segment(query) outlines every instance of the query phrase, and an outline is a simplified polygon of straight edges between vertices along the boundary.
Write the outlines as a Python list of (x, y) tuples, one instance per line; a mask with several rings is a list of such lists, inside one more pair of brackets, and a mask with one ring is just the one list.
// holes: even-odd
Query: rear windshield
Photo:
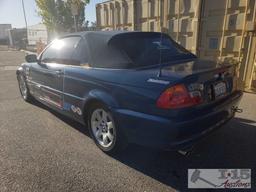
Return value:
[(135, 68), (148, 66), (172, 62), (176, 60), (194, 58), (195, 56), (184, 48), (179, 45), (166, 35), (162, 35), (159, 33), (137, 33), (135, 34), (122, 35), (119, 37), (117, 37), (110, 42), (111, 46), (116, 48), (130, 60), (129, 65), (125, 66), (128, 68)]

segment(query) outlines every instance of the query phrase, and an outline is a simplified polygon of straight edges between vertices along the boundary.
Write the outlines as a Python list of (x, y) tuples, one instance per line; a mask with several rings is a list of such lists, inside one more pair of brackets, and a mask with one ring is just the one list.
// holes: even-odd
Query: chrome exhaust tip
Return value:
[(188, 156), (193, 152), (194, 146), (180, 150), (177, 151), (178, 153), (184, 156)]
[(232, 109), (233, 112), (238, 113), (242, 113), (243, 111), (243, 109), (236, 107), (238, 106), (233, 106)]

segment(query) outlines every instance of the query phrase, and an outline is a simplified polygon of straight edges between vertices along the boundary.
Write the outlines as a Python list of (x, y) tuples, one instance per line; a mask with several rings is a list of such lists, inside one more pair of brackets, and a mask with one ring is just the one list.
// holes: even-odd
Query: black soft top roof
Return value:
[(136, 32), (138, 34), (162, 34), (159, 32), (148, 32), (132, 31), (86, 31), (82, 32), (79, 32), (66, 35), (67, 36), (78, 35), (84, 37), (86, 39), (91, 38), (98, 39), (96, 38), (101, 38), (105, 40), (105, 42), (107, 42), (113, 38), (115, 36), (121, 35), (124, 34), (134, 34), (135, 36)]
[(107, 68), (126, 68), (132, 61), (118, 50), (114, 47), (110, 45), (111, 40), (112, 40), (119, 37), (129, 38), (129, 36), (143, 35), (147, 36), (148, 35), (154, 35), (159, 36), (162, 34), (158, 32), (140, 32), (132, 31), (134, 32), (128, 31), (86, 31), (88, 32), (83, 32), (75, 33), (64, 36), (62, 37), (74, 36), (78, 35), (83, 37), (85, 39), (87, 46), (88, 50), (86, 51), (88, 52), (89, 64), (94, 67), (100, 66), (104, 66)]

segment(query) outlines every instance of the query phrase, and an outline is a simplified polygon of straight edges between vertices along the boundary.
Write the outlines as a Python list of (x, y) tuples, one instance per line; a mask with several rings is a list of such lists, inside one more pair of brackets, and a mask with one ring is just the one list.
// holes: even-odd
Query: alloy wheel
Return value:
[(28, 92), (25, 80), (23, 76), (21, 74), (19, 77), (19, 86), (22, 97), (25, 99), (27, 98), (27, 90)]
[(93, 134), (98, 144), (105, 148), (110, 147), (113, 143), (115, 139), (116, 135), (116, 132), (114, 122), (112, 116), (107, 112), (103, 109), (98, 109), (94, 110), (91, 116), (91, 126)]

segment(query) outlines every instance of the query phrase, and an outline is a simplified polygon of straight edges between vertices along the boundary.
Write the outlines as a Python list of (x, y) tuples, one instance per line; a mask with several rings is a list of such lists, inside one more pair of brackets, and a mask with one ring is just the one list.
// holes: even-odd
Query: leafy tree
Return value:
[(71, 2), (76, 4), (78, 8), (78, 16), (76, 17), (78, 30), (81, 29), (84, 24), (85, 20), (85, 7), (89, 2), (89, 0), (40, 0), (36, 0), (36, 2), (38, 9), (38, 13), (42, 18), (43, 22), (47, 27), (49, 31), (56, 31), (57, 33), (66, 32), (70, 32), (74, 30), (74, 19), (71, 12)]
[(82, 28), (83, 31), (93, 31), (97, 30), (97, 27), (96, 22), (91, 22), (87, 20), (84, 22), (84, 24)]
[(97, 23), (95, 22), (91, 22), (91, 27), (96, 28), (97, 28)]

